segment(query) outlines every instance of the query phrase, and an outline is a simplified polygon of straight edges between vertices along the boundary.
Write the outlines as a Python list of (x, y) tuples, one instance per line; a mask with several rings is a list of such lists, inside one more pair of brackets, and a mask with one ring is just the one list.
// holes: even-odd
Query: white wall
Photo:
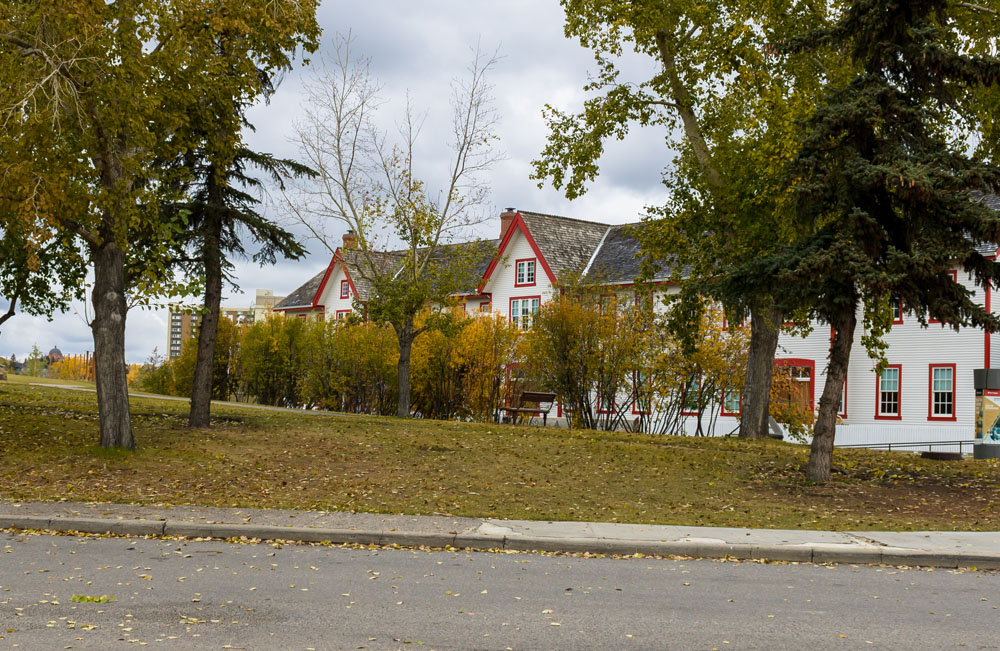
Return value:
[[(550, 300), (553, 292), (552, 284), (524, 234), (518, 229), (513, 235), (495, 268), (483, 291), (492, 295), (492, 311), (509, 318), (510, 312), (510, 299), (522, 297), (541, 297), (540, 304)], [(535, 285), (530, 287), (515, 287), (515, 263), (517, 259), (536, 258)]]
[[(973, 435), (974, 411), (973, 369), (984, 368), (985, 336), (981, 330), (966, 327), (958, 332), (935, 323), (923, 328), (915, 317), (907, 313), (904, 306), (901, 324), (895, 324), (885, 338), (889, 347), (886, 354), (889, 364), (899, 364), (901, 368), (901, 399), (900, 420), (876, 419), (876, 373), (872, 370), (874, 365), (861, 343), (864, 330), (860, 314), (849, 366), (846, 396), (846, 416), (837, 431), (837, 444), (876, 443), (971, 439)], [(826, 325), (818, 327), (804, 339), (783, 333), (779, 338), (778, 358), (789, 357), (810, 359), (815, 362), (814, 402), (817, 408), (825, 380), (830, 330)], [(955, 364), (955, 421), (936, 421), (929, 418), (930, 386), (930, 364)], [(964, 272), (959, 272), (957, 280), (971, 290), (976, 288)], [(984, 292), (980, 289), (972, 295), (977, 304), (984, 305)], [(1000, 360), (994, 352), (994, 363)]]
[(353, 303), (354, 295), (352, 290), (349, 290), (349, 298), (341, 298), (341, 282), (347, 279), (344, 269), (344, 265), (338, 261), (328, 279), (326, 284), (323, 288), (319, 298), (319, 304), (325, 307), (325, 319), (330, 320), (336, 319), (337, 310), (349, 310), (353, 311)]

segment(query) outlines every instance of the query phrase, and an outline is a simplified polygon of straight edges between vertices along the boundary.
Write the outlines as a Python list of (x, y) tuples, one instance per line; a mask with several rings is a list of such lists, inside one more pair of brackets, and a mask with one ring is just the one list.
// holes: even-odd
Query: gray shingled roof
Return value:
[[(341, 255), (347, 266), (360, 300), (365, 302), (369, 299), (371, 291), (371, 280), (376, 274), (368, 270), (368, 260), (362, 251), (357, 249), (341, 249)], [(372, 251), (370, 254), (372, 262), (375, 266), (377, 274), (386, 274), (391, 273), (398, 269), (401, 264), (401, 252), (382, 252)]]
[(564, 274), (581, 274), (609, 228), (608, 224), (580, 220), (558, 216), (529, 212), (521, 210), (520, 213), (529, 231), (557, 279)]
[[(1000, 212), (1000, 197), (995, 194), (986, 194), (978, 192), (972, 192), (973, 199), (982, 203), (995, 211)], [(976, 245), (977, 252), (985, 256), (992, 256), (997, 250), (997, 243), (982, 242)]]
[[(612, 226), (595, 255), (587, 274), (589, 280), (599, 283), (621, 283), (632, 282), (639, 275), (641, 262), (640, 251), (640, 243), (636, 236), (637, 231), (645, 226), (640, 223)], [(671, 270), (669, 266), (660, 264), (652, 280), (659, 281), (670, 279)]]
[(317, 274), (304, 284), (299, 287), (292, 292), (284, 299), (275, 305), (273, 309), (277, 310), (297, 308), (310, 307), (326, 273), (326, 267), (324, 270)]
[[(472, 253), (472, 265), (466, 287), (461, 293), (475, 293), (479, 282), (493, 258), (499, 244), (499, 240), (485, 240), (480, 241), (438, 246), (439, 255), (434, 257), (444, 260), (458, 247), (477, 247)], [(347, 267), (360, 300), (366, 301), (370, 298), (372, 273), (366, 273), (368, 266), (368, 260), (361, 250), (353, 249), (341, 249), (341, 256)], [(276, 305), (274, 309), (288, 309), (310, 307), (326, 273), (324, 269)], [(386, 252), (371, 252), (370, 257), (379, 274), (386, 274), (398, 271), (401, 266), (405, 250)]]
[(456, 293), (463, 294), (473, 294), (477, 292), (478, 285), (496, 254), (500, 240), (481, 240), (470, 242), (452, 244), (438, 247), (439, 255), (435, 256), (438, 260), (446, 260), (455, 254), (470, 264), (468, 276), (462, 281), (465, 288)]

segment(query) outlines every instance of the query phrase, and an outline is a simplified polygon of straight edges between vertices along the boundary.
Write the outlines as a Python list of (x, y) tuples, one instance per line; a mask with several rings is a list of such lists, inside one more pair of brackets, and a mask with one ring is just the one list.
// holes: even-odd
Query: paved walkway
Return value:
[[(340, 416), (357, 417), (359, 414), (321, 410), (314, 410), (271, 406), (252, 403), (212, 400), (211, 404), (216, 406), (233, 407), (272, 411), (276, 411), (315, 416)], [(180, 402), (189, 402), (191, 398), (148, 393), (129, 389), (129, 398), (144, 398)], [(96, 388), (76, 385), (49, 383), (28, 382), (30, 386), (59, 389), (71, 390), (96, 393)]]
[(827, 562), (1000, 569), (1000, 532), (845, 532), (751, 529), (582, 522), (557, 522), (314, 511), (270, 510), (235, 508), (153, 506), (62, 502), (19, 503), (0, 499), (0, 529), (16, 528), (135, 535), (159, 535), (216, 538), (249, 538), (319, 542), (488, 549), (504, 549), (632, 555), (678, 555), (710, 558), (765, 559), (774, 561)]

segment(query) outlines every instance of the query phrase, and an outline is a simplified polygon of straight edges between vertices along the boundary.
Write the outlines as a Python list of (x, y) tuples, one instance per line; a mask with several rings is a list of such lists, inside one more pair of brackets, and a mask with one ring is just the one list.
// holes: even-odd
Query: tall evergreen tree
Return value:
[(274, 264), (278, 255), (293, 259), (301, 259), (307, 252), (292, 234), (257, 212), (261, 200), (251, 192), (263, 192), (265, 183), (251, 173), (250, 167), (267, 175), (271, 181), (283, 189), (284, 179), (291, 176), (312, 175), (312, 170), (291, 160), (275, 158), (269, 154), (254, 152), (244, 146), (237, 149), (233, 162), (224, 166), (209, 159), (203, 149), (195, 153), (196, 161), (189, 160), (185, 163), (195, 179), (188, 190), (190, 201), (170, 206), (173, 211), (187, 211), (190, 224), (189, 243), (195, 254), (188, 262), (191, 272), (203, 276), (205, 283), (204, 304), (205, 308), (198, 331), (198, 350), (193, 383), (189, 421), (189, 427), (209, 427), (215, 350), (221, 307), (222, 287), (233, 256), (246, 256), (242, 236), (245, 231), (260, 248), (253, 254), (253, 260), (262, 264)]
[(1000, 276), (1000, 267), (976, 248), (981, 242), (1000, 243), (1000, 217), (977, 199), (976, 191), (991, 192), (1000, 175), (990, 147), (974, 148), (996, 117), (996, 105), (984, 107), (976, 103), (984, 91), (1000, 86), (1000, 59), (987, 54), (996, 47), (996, 29), (984, 30), (977, 24), (984, 18), (997, 22), (997, 1), (977, 5), (951, 0), (859, 0), (847, 4), (832, 26), (810, 32), (782, 45), (790, 57), (832, 44), (849, 55), (856, 72), (847, 84), (834, 85), (807, 124), (799, 153), (789, 167), (790, 199), (786, 207), (809, 235), (775, 255), (749, 264), (726, 280), (734, 294), (738, 285), (770, 287), (790, 308), (802, 308), (831, 325), (835, 332), (806, 474), (808, 480), (824, 481), (830, 478), (836, 419), (859, 312), (863, 315), (866, 333), (862, 340), (872, 355), (884, 362), (882, 336), (891, 326), (891, 302), (898, 301), (925, 325), (929, 316), (957, 328), (970, 325), (997, 331), (1000, 320), (974, 301), (970, 293), (946, 272), (957, 264), (970, 274), (976, 285), (986, 288)]

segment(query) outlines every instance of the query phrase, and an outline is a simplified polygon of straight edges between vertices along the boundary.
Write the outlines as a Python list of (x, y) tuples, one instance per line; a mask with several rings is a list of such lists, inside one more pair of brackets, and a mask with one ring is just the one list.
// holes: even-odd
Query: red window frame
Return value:
[(810, 391), (810, 411), (815, 412), (815, 387), (816, 377), (815, 360), (803, 358), (783, 358), (779, 359), (775, 359), (774, 363), (775, 367), (808, 367), (810, 370), (809, 393)]
[(902, 420), (902, 377), (901, 364), (890, 364), (885, 367), (887, 369), (896, 369), (898, 373), (897, 376), (898, 380), (897, 387), (898, 400), (897, 401), (897, 412), (894, 414), (881, 414), (881, 402), (880, 398), (881, 390), (881, 379), (882, 373), (876, 374), (875, 391), (875, 413), (874, 418), (881, 420)]
[(722, 391), (720, 398), (720, 416), (740, 417), (742, 410), (742, 397), (743, 399), (742, 391), (739, 391), (739, 407), (736, 413), (726, 411), (726, 395), (727, 391)]
[[(538, 267), (537, 262), (537, 258), (533, 258), (515, 259), (514, 272), (515, 270), (514, 287), (529, 287), (537, 285), (537, 271)], [(525, 282), (522, 283), (518, 281), (519, 273), (518, 268), (521, 262), (525, 263)], [(527, 279), (528, 273), (528, 262), (532, 263), (531, 266), (531, 280), (529, 283)]]
[[(510, 297), (508, 307), (508, 318), (510, 323), (514, 323), (512, 305), (513, 301), (535, 300), (536, 298), (539, 302), (539, 310), (541, 304), (540, 295), (535, 295), (533, 296), (520, 296)], [(518, 329), (525, 330), (528, 328), (522, 328), (519, 322)]]
[(479, 302), (479, 307), (478, 311), (481, 313), (491, 313), (491, 300), (487, 300)]
[(655, 300), (652, 292), (646, 292), (634, 291), (634, 303), (636, 307), (642, 307), (651, 312), (654, 310), (654, 304)]
[(610, 306), (616, 313), (619, 305), (618, 295), (613, 293), (603, 293), (598, 298), (598, 307), (601, 315), (604, 315)]
[(350, 286), (348, 280), (342, 280), (340, 286), (340, 298), (343, 299), (350, 298)]
[(354, 311), (347, 308), (347, 310), (336, 310), (335, 318), (338, 322), (343, 320)]
[(903, 323), (903, 305), (901, 297), (894, 297), (893, 299), (898, 307), (899, 314), (898, 319), (893, 316), (892, 325), (898, 325)]
[[(958, 283), (957, 274), (957, 270), (950, 270), (946, 273), (951, 276), (954, 282)], [(939, 320), (928, 316), (928, 324), (938, 324), (943, 323)], [(942, 366), (941, 364), (936, 366)]]
[[(697, 379), (698, 390), (696, 403), (698, 408), (694, 411), (687, 410), (687, 400), (681, 406), (681, 415), (686, 416), (697, 416), (700, 410), (701, 410), (703, 394), (702, 389), (702, 377), (699, 372)], [(688, 398), (691, 396), (685, 396)]]
[[(957, 375), (956, 364), (952, 363), (945, 363), (941, 364), (929, 364), (928, 381), (928, 421), (957, 421)], [(952, 384), (951, 399), (952, 412), (950, 416), (934, 415), (934, 370), (938, 368), (947, 368), (951, 370), (951, 380)]]
[[(634, 371), (632, 376), (633, 384), (633, 394), (632, 415), (651, 415), (651, 395), (649, 405), (650, 409), (645, 411), (638, 409), (639, 403), (639, 399), (635, 389), (638, 384), (638, 371)], [(648, 380), (646, 384), (650, 384)]]
[(614, 414), (617, 409), (617, 401), (613, 398), (611, 402), (611, 408), (607, 410), (602, 409), (603, 402), (601, 399), (601, 391), (599, 386), (597, 393), (597, 399), (596, 410), (597, 414), (601, 415), (606, 414)]
[[(730, 328), (726, 314), (723, 309), (722, 316), (722, 331), (728, 332)], [(739, 325), (740, 329), (741, 328), (745, 327), (747, 322), (745, 314)], [(792, 325), (790, 321), (782, 326), (787, 326)]]

